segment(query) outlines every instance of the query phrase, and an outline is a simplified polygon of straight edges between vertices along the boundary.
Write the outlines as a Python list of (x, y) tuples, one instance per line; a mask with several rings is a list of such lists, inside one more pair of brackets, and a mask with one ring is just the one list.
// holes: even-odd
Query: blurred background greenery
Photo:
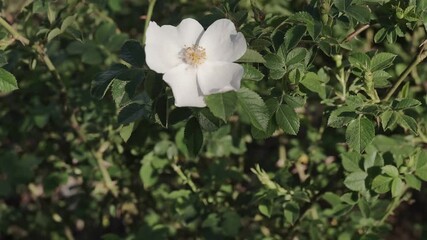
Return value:
[[(167, 128), (144, 119), (129, 128), (119, 124), (117, 118), (120, 102), (114, 102), (109, 92), (103, 101), (91, 96), (91, 82), (99, 73), (120, 60), (118, 54), (124, 42), (129, 39), (141, 41), (148, 2), (139, 0), (59, 0), (55, 1), (33, 0), (1, 0), (0, 4), (1, 16), (32, 43), (32, 47), (25, 46), (12, 38), (4, 28), (0, 28), (0, 65), (15, 75), (20, 89), (8, 94), (0, 94), (0, 239), (197, 239), (279, 239), (283, 239), (297, 217), (291, 205), (287, 213), (290, 220), (265, 217), (269, 210), (259, 206), (256, 194), (264, 189), (251, 170), (257, 164), (267, 171), (274, 173), (276, 181), (298, 186), (299, 175), (280, 167), (281, 153), (295, 163), (304, 163), (307, 153), (316, 165), (311, 167), (322, 177), (313, 180), (326, 187), (331, 181), (338, 186), (333, 191), (343, 194), (342, 173), (335, 164), (327, 164), (322, 161), (333, 161), (343, 140), (342, 134), (335, 138), (334, 132), (321, 141), (317, 141), (318, 128), (309, 124), (320, 121), (314, 108), (304, 121), (303, 134), (292, 138), (276, 137), (265, 140), (251, 140), (248, 135), (249, 129), (236, 123), (224, 126), (207, 137), (206, 150), (198, 160), (181, 157), (178, 164), (168, 157), (177, 155), (186, 156), (186, 150), (183, 144), (183, 123), (178, 123)], [(177, 25), (184, 17), (195, 17), (206, 26), (212, 20), (212, 13), (224, 17), (238, 17), (229, 13), (221, 0), (158, 0), (151, 19), (161, 24)], [(415, 193), (413, 201), (402, 204), (390, 219), (392, 231), (386, 239), (427, 239), (427, 192)], [(323, 212), (331, 208), (328, 201), (320, 201), (316, 207), (321, 215), (329, 216), (304, 223), (299, 231), (300, 239), (350, 239), (360, 218), (357, 214), (345, 216), (335, 212), (330, 216)], [(304, 0), (259, 0), (258, 5), (264, 12), (286, 16), (304, 9), (309, 3)], [(45, 48), (55, 68), (47, 67), (36, 48)], [(397, 44), (384, 47), (409, 50), (407, 43), (413, 39), (403, 39)], [(239, 2), (238, 7), (246, 13), (253, 10), (249, 0)], [(283, 153), (277, 150), (282, 144), (290, 151)], [(116, 89), (124, 88), (119, 80), (113, 83)], [(401, 57), (409, 62), (408, 54), (401, 50)], [(151, 86), (148, 80), (138, 88), (146, 88)], [(156, 81), (160, 81), (159, 77), (151, 77)]]

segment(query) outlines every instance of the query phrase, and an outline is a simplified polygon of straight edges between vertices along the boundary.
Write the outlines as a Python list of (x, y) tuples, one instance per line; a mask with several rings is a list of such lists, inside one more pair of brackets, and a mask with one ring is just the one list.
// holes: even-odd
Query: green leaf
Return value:
[(286, 105), (281, 105), (278, 109), (275, 116), (276, 116), (276, 121), (278, 125), (284, 132), (292, 135), (296, 135), (298, 133), (300, 125), (300, 121), (298, 116), (294, 110), (290, 107)]
[(5, 55), (3, 51), (0, 51), (0, 67), (2, 67), (8, 63), (8, 60), (6, 54)]
[(72, 55), (79, 55), (83, 54), (86, 50), (86, 49), (90, 47), (90, 45), (84, 43), (79, 41), (73, 41), (68, 45), (66, 49), (69, 54)]
[(398, 114), (394, 111), (390, 110), (388, 110), (384, 112), (380, 115), (381, 123), (381, 124), (385, 132), (388, 129), (392, 129), (397, 123), (398, 118)]
[[(125, 70), (114, 79), (113, 80), (111, 86), (111, 92), (113, 99), (115, 102), (117, 107), (119, 108), (128, 104), (135, 96), (137, 92), (138, 87), (140, 86), (144, 79), (144, 74), (143, 70), (137, 69), (128, 69), (130, 70)], [(120, 77), (122, 79), (117, 79)]]
[(124, 65), (118, 64), (115, 65), (113, 65), (110, 69), (99, 74), (98, 75), (94, 81), (92, 82), (91, 91), (92, 96), (93, 96), (99, 99), (102, 99), (105, 95), (108, 89), (111, 84), (112, 80), (122, 72), (128, 68)]
[(385, 53), (379, 53), (374, 56), (371, 60), (371, 70), (372, 72), (385, 69), (391, 66), (396, 56), (395, 54), (389, 53), (383, 52)]
[(381, 28), (374, 36), (374, 41), (375, 43), (379, 43), (383, 41), (384, 41), (385, 37), (386, 39), (387, 32), (385, 28)]
[(218, 225), (219, 225), (220, 220), (217, 214), (215, 213), (210, 213), (204, 221), (203, 220), (202, 227), (205, 228), (209, 228), (216, 231), (219, 231)]
[(407, 81), (399, 92), (398, 95), (399, 98), (407, 98), (409, 94), (410, 90), (410, 83), (408, 82)]
[(264, 64), (267, 68), (272, 69), (280, 69), (284, 67), (285, 65), (284, 60), (279, 56), (275, 54), (268, 54), (266, 55), (265, 56), (265, 60), (266, 62)]
[(96, 29), (94, 39), (100, 44), (104, 44), (108, 42), (111, 37), (111, 36), (115, 35), (116, 27), (114, 23), (112, 22), (106, 22)]
[(104, 60), (104, 56), (103, 58), (102, 53), (97, 47), (89, 47), (83, 52), (82, 57), (82, 62), (91, 65), (97, 65), (101, 64)]
[(409, 116), (402, 113), (400, 113), (398, 118), (397, 121), (398, 124), (404, 128), (410, 130), (413, 134), (417, 134), (418, 128), (417, 123), (415, 119)]
[(304, 62), (304, 60), (308, 52), (305, 48), (295, 48), (288, 53), (286, 57), (286, 64), (287, 66), (291, 66), (291, 65)]
[(198, 120), (195, 118), (191, 118), (186, 124), (184, 134), (184, 142), (190, 154), (194, 155), (192, 156), (197, 156), (201, 149), (203, 145), (203, 133), (200, 127)]
[(237, 61), (237, 62), (250, 63), (265, 63), (265, 59), (263, 58), (261, 54), (256, 51), (251, 49), (247, 49), (247, 50), (243, 56), (238, 60)]
[(405, 181), (408, 185), (410, 187), (419, 191), (421, 190), (421, 186), (422, 184), (421, 180), (415, 176), (411, 174), (409, 174), (405, 176)]
[(54, 29), (50, 31), (47, 37), (47, 41), (49, 42), (56, 37), (62, 33), (61, 29), (57, 28), (54, 28)]
[(344, 181), (344, 185), (351, 190), (356, 191), (363, 191), (366, 189), (365, 184), (365, 180), (368, 175), (367, 173), (363, 172), (353, 172), (346, 177)]
[(293, 96), (285, 94), (287, 95), (283, 96), (283, 99), (290, 107), (295, 108), (304, 107), (306, 103), (306, 99), (302, 97), (298, 96)]
[(124, 106), (120, 111), (118, 115), (118, 123), (121, 124), (125, 125), (140, 119), (141, 118), (148, 118), (150, 114), (150, 110), (146, 105), (138, 103), (131, 103), (131, 104)]
[(142, 165), (139, 172), (140, 178), (143, 184), (145, 190), (146, 189), (147, 189), (154, 185), (157, 182), (158, 178), (155, 173), (155, 171), (152, 165), (153, 160), (154, 161), (158, 161), (160, 159), (154, 155), (153, 152), (148, 153), (150, 154), (145, 155), (142, 161)]
[(352, 0), (334, 0), (333, 2), (335, 7), (337, 7), (340, 11), (345, 12), (347, 9), (351, 4)]
[(172, 125), (176, 124), (182, 121), (189, 119), (192, 115), (192, 111), (188, 108), (180, 107), (181, 108), (176, 108), (171, 111), (169, 117), (169, 124)]
[(391, 75), (388, 73), (382, 70), (380, 70), (372, 73), (372, 77), (374, 81), (374, 87), (377, 88), (385, 88), (390, 87), (391, 84), (387, 79), (391, 78)]
[(320, 78), (316, 73), (310, 72), (305, 75), (305, 76), (300, 82), (303, 86), (312, 92), (316, 93), (323, 99), (327, 98), (326, 97), (326, 90), (324, 86), (323, 86)]
[(126, 41), (128, 38), (126, 34), (115, 34), (113, 35), (112, 35), (108, 42), (104, 44), (105, 48), (112, 52), (120, 51), (120, 49)]
[(214, 116), (212, 112), (208, 109), (207, 108), (203, 108), (199, 113), (197, 116), (199, 121), (199, 123), (202, 129), (206, 131), (211, 132), (218, 130), (224, 123), (221, 119)]
[(378, 193), (382, 194), (390, 191), (391, 189), (391, 183), (393, 180), (393, 178), (387, 176), (381, 175), (379, 175), (373, 179), (372, 186), (373, 190)]
[(119, 133), (122, 138), (125, 141), (123, 142), (127, 142), (131, 136), (132, 133), (134, 129), (135, 123), (130, 123), (130, 124), (123, 126), (120, 128), (120, 132)]
[(272, 209), (268, 205), (264, 204), (260, 204), (259, 206), (258, 204), (258, 210), (265, 216), (269, 218), (270, 218)]
[(274, 69), (270, 71), (270, 75), (269, 76), (270, 78), (275, 80), (282, 79), (283, 77), (286, 73), (286, 71), (282, 68), (280, 69)]
[(48, 19), (51, 24), (56, 20), (57, 15), (57, 11), (54, 6), (56, 6), (53, 3), (49, 2), (47, 4), (47, 13)]
[(252, 125), (258, 129), (265, 132), (267, 129), (268, 123), (270, 116), (267, 107), (261, 97), (256, 93), (246, 88), (242, 88), (237, 92), (238, 102), (241, 107), (242, 111), (248, 116)]
[(61, 31), (63, 32), (69, 27), (75, 23), (76, 23), (76, 17), (74, 16), (67, 16), (63, 21), (61, 25)]
[(399, 196), (403, 193), (405, 184), (404, 183), (400, 178), (394, 178), (392, 182), (391, 189), (392, 197), (397, 197)]
[(340, 196), (332, 192), (327, 192), (321, 197), (326, 201), (332, 206), (337, 205), (342, 203)]
[(365, 70), (365, 69), (369, 69), (370, 63), (371, 61), (368, 55), (364, 53), (360, 52), (355, 52), (357, 53), (352, 53), (349, 57), (349, 61), (351, 65), (357, 68)]
[(298, 204), (294, 202), (289, 202), (288, 204), (287, 202), (284, 208), (284, 214), (286, 222), (292, 225), (294, 224), (299, 217), (300, 215), (300, 209)]
[(244, 72), (243, 79), (246, 80), (260, 81), (261, 80), (264, 78), (264, 74), (259, 71), (258, 69), (253, 66), (249, 64), (243, 64)]
[(370, 10), (367, 6), (355, 5), (351, 5), (345, 11), (347, 15), (355, 19), (361, 23), (368, 23), (370, 20), (371, 14)]
[(362, 168), (360, 166), (361, 156), (359, 153), (355, 152), (346, 152), (341, 154), (342, 164), (345, 170), (349, 172), (358, 172), (362, 171)]
[(138, 67), (143, 67), (145, 63), (145, 52), (142, 46), (138, 41), (134, 40), (130, 40), (126, 42), (125, 42), (123, 46), (121, 48), (119, 56), (122, 59), (133, 66)]
[(214, 94), (205, 97), (205, 100), (207, 105), (213, 114), (215, 116), (221, 119), (225, 122), (227, 121), (228, 117), (232, 115), (234, 112), (236, 108), (237, 96), (236, 92), (232, 91), (229, 92)]
[(2, 68), (0, 68), (0, 92), (6, 93), (18, 89), (18, 87), (16, 79), (14, 76), (14, 75)]
[(347, 127), (346, 134), (346, 140), (350, 147), (360, 153), (364, 151), (364, 150), (372, 141), (375, 136), (375, 125), (370, 120), (365, 117), (360, 117), (350, 122), (349, 126)]
[(404, 98), (406, 99), (394, 100), (392, 104), (392, 108), (395, 110), (403, 110), (413, 108), (421, 105), (421, 102), (415, 99), (414, 99)]
[(427, 151), (421, 151), (418, 156), (416, 168), (415, 175), (424, 181), (427, 181)]
[(345, 106), (341, 107), (340, 107), (333, 111), (331, 113), (328, 120), (328, 126), (335, 128), (340, 128), (345, 126), (357, 117), (354, 107)]
[(285, 50), (289, 50), (293, 48), (299, 44), (297, 43), (299, 43), (306, 32), (306, 27), (301, 25), (296, 25), (288, 30), (285, 35), (284, 40), (285, 40), (283, 46)]
[(221, 229), (223, 230), (224, 234), (225, 235), (230, 237), (237, 236), (239, 232), (239, 230), (241, 226), (241, 220), (239, 215), (235, 212), (231, 211), (226, 211), (223, 216), (223, 220), (221, 224)]
[(395, 166), (391, 165), (387, 165), (382, 167), (382, 173), (385, 173), (383, 174), (390, 176), (388, 177), (397, 178), (399, 177), (399, 172), (397, 168)]

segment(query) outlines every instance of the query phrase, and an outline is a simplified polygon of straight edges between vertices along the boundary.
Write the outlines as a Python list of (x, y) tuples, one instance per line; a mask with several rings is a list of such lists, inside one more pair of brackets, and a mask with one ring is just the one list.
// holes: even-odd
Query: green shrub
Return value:
[[(383, 239), (394, 235), (398, 239), (425, 239), (427, 230), (425, 204), (427, 200), (423, 184), (427, 179), (427, 70), (424, 66), (427, 55), (427, 0), (295, 0), (291, 1), (273, 0), (172, 0), (126, 1), (104, 0), (0, 1), (0, 227), (0, 239), (341, 239)], [(246, 38), (249, 50), (237, 61), (245, 70), (239, 90), (205, 96), (206, 108), (176, 107), (172, 91), (159, 74), (148, 68), (144, 48), (145, 31), (149, 20), (175, 26), (188, 17), (196, 19), (206, 28), (218, 19), (229, 18)]]

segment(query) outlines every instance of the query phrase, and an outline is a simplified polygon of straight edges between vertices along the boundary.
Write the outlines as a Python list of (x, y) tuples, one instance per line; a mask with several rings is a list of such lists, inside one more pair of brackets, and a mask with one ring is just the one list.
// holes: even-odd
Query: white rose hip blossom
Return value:
[(246, 41), (242, 33), (238, 33), (233, 23), (227, 19), (221, 19), (216, 21), (204, 31), (200, 23), (193, 19), (187, 18), (182, 21), (177, 27), (166, 25), (160, 27), (154, 22), (150, 22), (146, 34), (146, 43), (145, 47), (146, 57), (146, 62), (150, 69), (158, 73), (164, 74), (163, 79), (172, 89), (175, 100), (175, 105), (179, 107), (189, 106), (190, 107), (205, 107), (204, 96), (212, 94), (225, 92), (239, 89), (241, 80), (243, 75), (243, 67), (233, 62), (243, 56), (247, 49)]

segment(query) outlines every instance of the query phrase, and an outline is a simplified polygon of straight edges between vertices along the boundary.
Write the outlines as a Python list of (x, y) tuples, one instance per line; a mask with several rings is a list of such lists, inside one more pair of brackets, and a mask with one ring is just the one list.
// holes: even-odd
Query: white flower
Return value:
[(242, 33), (237, 33), (235, 26), (230, 20), (226, 19), (217, 20), (204, 31), (203, 27), (196, 20), (188, 18), (183, 20), (177, 27), (166, 25), (160, 27), (154, 22), (150, 22), (149, 26), (146, 33), (146, 43), (145, 48), (147, 65), (156, 72), (164, 74), (163, 79), (172, 89), (175, 100), (175, 105), (179, 107), (187, 106), (196, 107), (205, 107), (204, 96), (216, 93), (220, 93), (239, 89), (241, 80), (243, 75), (243, 67), (233, 62), (239, 59), (245, 53), (247, 48), (245, 39)]

